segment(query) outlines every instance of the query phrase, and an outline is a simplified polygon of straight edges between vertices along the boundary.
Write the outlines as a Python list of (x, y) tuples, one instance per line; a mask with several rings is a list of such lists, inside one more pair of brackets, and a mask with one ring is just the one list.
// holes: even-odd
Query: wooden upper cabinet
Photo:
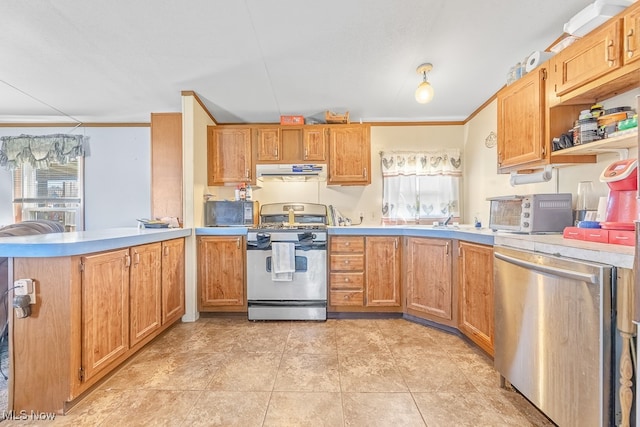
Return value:
[(588, 83), (622, 66), (622, 46), (621, 39), (622, 19), (612, 19), (611, 21), (603, 25), (560, 52), (556, 57), (556, 68), (553, 72), (560, 73), (557, 80), (556, 95), (561, 96), (580, 86)]
[(465, 242), (459, 242), (459, 257), (458, 262), (459, 282), (459, 329), (468, 337), (490, 355), (493, 355), (494, 341), (494, 304), (493, 281), (493, 247)]
[(247, 182), (254, 182), (252, 167), (251, 132), (251, 128), (237, 127), (224, 127), (208, 126), (208, 185), (220, 185)]
[(268, 127), (270, 128), (259, 128), (255, 129), (256, 141), (256, 161), (276, 161), (280, 160), (282, 151), (282, 143), (280, 135), (280, 128)]
[(326, 127), (312, 127), (308, 128), (306, 126), (303, 130), (303, 160), (311, 162), (322, 162), (326, 161), (327, 135), (328, 131)]
[(623, 38), (623, 60), (625, 64), (637, 61), (640, 57), (640, 3), (630, 6), (624, 17)]
[(547, 70), (541, 66), (524, 77), (501, 90), (497, 96), (498, 124), (498, 139), (497, 143), (498, 165), (500, 172), (506, 172), (520, 166), (543, 161), (548, 150), (543, 137), (545, 133), (545, 81)]
[(327, 183), (330, 185), (367, 185), (371, 183), (371, 175), (370, 170), (371, 161), (369, 127), (368, 125), (339, 125), (328, 127), (329, 137), (329, 170)]

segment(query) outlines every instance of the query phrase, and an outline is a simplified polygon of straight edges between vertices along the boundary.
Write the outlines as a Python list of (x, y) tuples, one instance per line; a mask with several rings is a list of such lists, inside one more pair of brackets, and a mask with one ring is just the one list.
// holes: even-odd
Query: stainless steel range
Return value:
[(327, 209), (326, 205), (307, 203), (276, 203), (262, 205), (260, 209), (260, 223), (258, 227), (249, 229), (247, 240), (247, 284), (248, 316), (249, 320), (326, 320), (327, 292)]

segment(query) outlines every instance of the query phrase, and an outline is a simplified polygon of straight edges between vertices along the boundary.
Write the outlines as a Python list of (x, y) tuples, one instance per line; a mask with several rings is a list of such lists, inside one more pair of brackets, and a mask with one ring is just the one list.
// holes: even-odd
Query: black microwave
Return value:
[(205, 201), (204, 225), (210, 227), (217, 226), (255, 226), (257, 223), (257, 219), (259, 211), (257, 201)]

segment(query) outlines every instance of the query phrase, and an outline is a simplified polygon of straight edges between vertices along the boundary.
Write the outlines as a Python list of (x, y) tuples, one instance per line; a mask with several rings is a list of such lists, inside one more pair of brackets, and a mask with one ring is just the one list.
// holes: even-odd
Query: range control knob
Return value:
[(530, 202), (524, 202), (523, 204), (523, 208), (530, 208), (531, 206)]
[(523, 215), (524, 218), (528, 218), (530, 217), (530, 213), (526, 212), (524, 212)]
[(522, 223), (522, 225), (525, 229), (529, 228), (530, 224), (529, 223), (525, 221), (525, 222)]

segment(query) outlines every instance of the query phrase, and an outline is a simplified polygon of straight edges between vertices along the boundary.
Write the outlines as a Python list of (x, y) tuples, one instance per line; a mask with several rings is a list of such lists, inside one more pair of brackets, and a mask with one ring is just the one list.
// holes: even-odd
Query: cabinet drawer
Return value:
[(364, 278), (364, 273), (330, 273), (330, 289), (334, 290), (335, 289), (350, 289), (363, 290)]
[(330, 291), (330, 305), (335, 306), (363, 306), (363, 291)]
[(630, 246), (635, 246), (635, 231), (617, 230), (609, 230), (608, 237), (608, 243), (613, 244), (625, 245)]
[(330, 255), (330, 271), (363, 271), (364, 265), (364, 255), (341, 255)]
[(330, 245), (330, 250), (333, 252), (364, 252), (364, 237), (360, 236), (342, 236), (340, 237), (332, 237)]

